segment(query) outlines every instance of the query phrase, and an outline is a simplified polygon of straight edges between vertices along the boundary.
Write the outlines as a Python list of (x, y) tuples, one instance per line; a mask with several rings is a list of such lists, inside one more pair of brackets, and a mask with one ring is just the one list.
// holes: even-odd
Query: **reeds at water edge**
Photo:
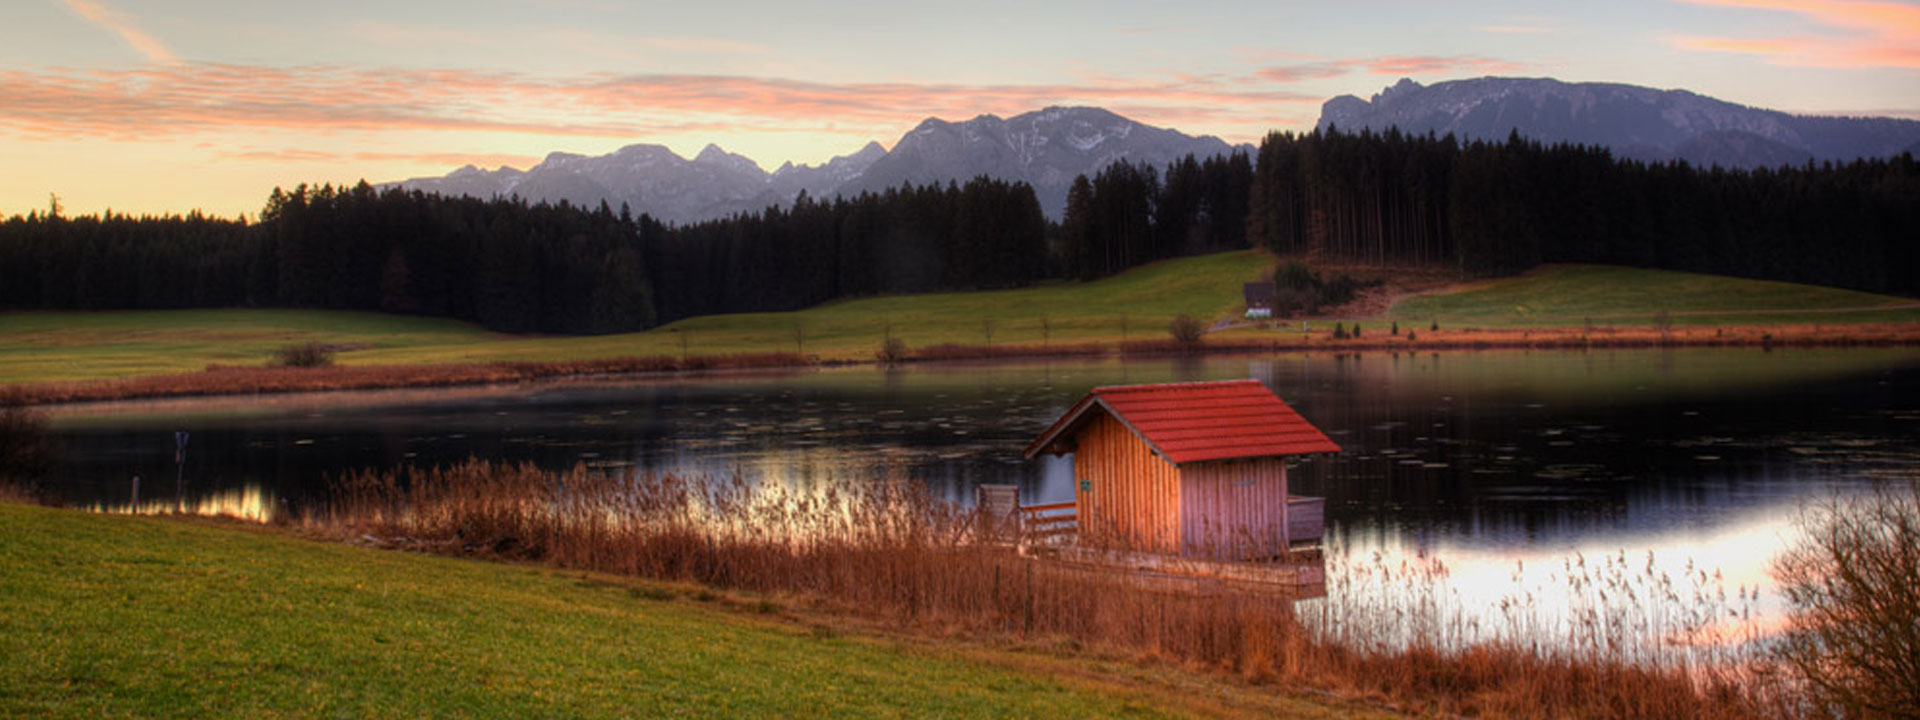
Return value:
[[(1758, 666), (1715, 655), (1655, 649), (1726, 608), (1689, 608), (1683, 581), (1635, 576), (1623, 555), (1566, 578), (1589, 599), (1565, 626), (1538, 629), (1516, 605), (1517, 626), (1505, 629), (1469, 628), (1462, 616), (1450, 616), (1431, 576), (1445, 567), (1372, 568), (1337, 557), (1328, 581), (1407, 594), (1395, 608), (1340, 592), (1298, 614), (1292, 600), (1271, 590), (1202, 578), (1171, 580), (1053, 561), (1015, 551), (1018, 543), (986, 542), (971, 510), (932, 497), (920, 483), (797, 488), (768, 483), (573, 469), (564, 472), (472, 461), (449, 468), (356, 473), (336, 480), (333, 500), (293, 521), (319, 533), (444, 553), (504, 558), (700, 585), (920, 634), (1180, 666), (1288, 688), (1308, 687), (1418, 710), (1494, 717), (1717, 718), (1781, 716), (1786, 703)], [(1522, 639), (1541, 630), (1570, 634), (1571, 651)]]

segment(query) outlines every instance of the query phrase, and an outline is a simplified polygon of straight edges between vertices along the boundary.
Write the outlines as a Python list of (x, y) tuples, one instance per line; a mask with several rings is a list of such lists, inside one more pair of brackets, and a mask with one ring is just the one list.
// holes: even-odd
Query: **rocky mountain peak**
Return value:
[(1057, 218), (1064, 210), (1066, 189), (1077, 175), (1094, 173), (1121, 159), (1161, 167), (1189, 155), (1204, 157), (1233, 151), (1216, 137), (1197, 137), (1142, 124), (1098, 107), (1055, 107), (1008, 117), (984, 114), (959, 122), (927, 117), (888, 148), (875, 140), (817, 166), (785, 163), (769, 174), (752, 160), (709, 143), (690, 161), (657, 144), (632, 144), (608, 155), (593, 157), (556, 151), (528, 172), (461, 170), (443, 177), (408, 180), (399, 185), (428, 191), (486, 197), (512, 195), (535, 201), (566, 201), (586, 205), (629, 203), (634, 210), (671, 223), (689, 223), (789, 203), (802, 192), (817, 198), (885, 191), (909, 182), (918, 185), (964, 182), (980, 175), (1033, 185), (1044, 211)]
[(1549, 78), (1488, 77), (1421, 85), (1406, 78), (1365, 100), (1346, 94), (1325, 102), (1317, 128), (1356, 132), (1363, 128), (1379, 131), (1392, 126), (1413, 134), (1450, 134), (1465, 139), (1504, 140), (1511, 132), (1546, 143), (1569, 143), (1608, 147), (1617, 155), (1645, 161), (1685, 160), (1696, 164), (1743, 168), (1796, 164), (1807, 159), (1846, 161), (1863, 157), (1886, 157), (1920, 137), (1920, 122), (1883, 118), (1837, 121), (1748, 107), (1681, 90), (1664, 90), (1614, 83), (1569, 83)]

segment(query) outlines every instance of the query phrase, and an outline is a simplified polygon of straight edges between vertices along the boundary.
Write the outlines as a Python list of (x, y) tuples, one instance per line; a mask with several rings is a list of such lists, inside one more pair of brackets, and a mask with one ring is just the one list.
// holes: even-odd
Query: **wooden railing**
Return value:
[(1055, 542), (1057, 538), (1061, 538), (1077, 534), (1077, 505), (1074, 501), (1041, 505), (1023, 506), (1019, 508), (1022, 534), (1030, 540), (1040, 542)]

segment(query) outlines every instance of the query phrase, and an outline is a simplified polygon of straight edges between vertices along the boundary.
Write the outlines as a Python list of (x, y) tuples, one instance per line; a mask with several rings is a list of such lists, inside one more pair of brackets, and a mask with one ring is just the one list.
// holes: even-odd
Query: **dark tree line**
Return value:
[(1276, 251), (1383, 264), (1449, 262), (1478, 275), (1514, 273), (1544, 262), (1585, 262), (1672, 269), (1826, 285), (1911, 295), (1920, 294), (1920, 211), (1920, 169), (1910, 155), (1837, 164), (1743, 171), (1618, 160), (1603, 148), (1539, 144), (1512, 135), (1507, 141), (1459, 143), (1451, 137), (1414, 136), (1388, 132), (1272, 134), (1261, 144), (1246, 223), (1250, 240)]
[(617, 214), (604, 204), (597, 208), (440, 196), (401, 190), (377, 191), (364, 183), (350, 189), (300, 187), (291, 192), (274, 191), (253, 233), (272, 254), (274, 273), (271, 294), (256, 295), (255, 303), (280, 306), (416, 313), (465, 319), (502, 331), (588, 333), (642, 329), (654, 325), (655, 313), (642, 262), (642, 224), (624, 212)]
[(1168, 165), (1163, 175), (1150, 166), (1121, 161), (1107, 166), (1090, 179), (1081, 175), (1070, 188), (1061, 230), (1057, 259), (1062, 275), (1085, 279), (1105, 276), (1152, 260), (1248, 247), (1245, 217), (1255, 170), (1246, 154), (1236, 153), (1197, 160), (1192, 155)]
[(802, 196), (790, 205), (658, 233), (647, 255), (664, 320), (703, 314), (797, 309), (836, 298), (876, 294), (1022, 286), (1047, 276), (1047, 224), (1030, 186), (981, 177), (962, 184), (908, 186), (826, 202)]
[(1382, 264), (1446, 262), (1480, 275), (1518, 272), (1541, 262), (1587, 262), (1676, 269), (1920, 295), (1920, 167), (1911, 156), (1774, 170), (1732, 171), (1616, 160), (1603, 149), (1525, 141), (1459, 143), (1452, 138), (1390, 132), (1272, 134), (1260, 146), (1256, 163), (1244, 154), (1178, 161), (1162, 169), (1120, 161), (1072, 184), (1063, 223), (1050, 228), (1029, 186), (986, 178), (822, 200), (802, 197), (790, 205), (677, 228), (611, 208), (439, 196), (371, 186), (276, 189), (256, 222), (201, 217), (62, 216), (56, 208), (0, 221), (0, 308), (82, 309), (265, 306), (385, 311), (453, 317), (509, 332), (601, 333), (640, 329), (691, 315), (797, 309), (837, 298), (885, 293), (1012, 287), (1051, 277), (1095, 278), (1162, 258), (1258, 245), (1280, 252)]
[(139, 308), (163, 309), (238, 306), (252, 302), (256, 276), (271, 271), (270, 260), (242, 221), (204, 217), (196, 213), (187, 216), (135, 217), (116, 213), (68, 218), (53, 212), (35, 213), (0, 222), (0, 307), (70, 309)]
[(501, 331), (606, 332), (651, 327), (655, 316), (641, 263), (639, 222), (609, 210), (430, 195), (398, 190), (377, 191), (364, 183), (352, 188), (299, 186), (290, 192), (275, 189), (257, 223), (199, 217), (63, 217), (54, 212), (16, 216), (0, 223), (0, 307), (51, 309), (137, 309), (262, 306), (418, 313), (470, 320)]
[(877, 293), (1020, 286), (1047, 274), (1047, 224), (1029, 185), (979, 178), (962, 185), (908, 187), (825, 203), (803, 197), (791, 206), (678, 228), (609, 208), (441, 196), (395, 189), (311, 187), (274, 191), (257, 222), (188, 217), (64, 217), (54, 210), (0, 221), (0, 308), (131, 309), (260, 306), (399, 312), (451, 317), (507, 332), (603, 333), (642, 329), (687, 315), (796, 309), (839, 297)]

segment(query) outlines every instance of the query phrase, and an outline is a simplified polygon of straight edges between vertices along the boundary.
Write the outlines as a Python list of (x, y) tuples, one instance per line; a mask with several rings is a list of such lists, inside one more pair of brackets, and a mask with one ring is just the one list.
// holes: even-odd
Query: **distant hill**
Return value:
[(1317, 127), (1352, 131), (1397, 127), (1405, 132), (1451, 134), (1464, 138), (1503, 139), (1516, 130), (1523, 136), (1549, 143), (1567, 142), (1608, 147), (1618, 156), (1646, 161), (1685, 160), (1693, 164), (1740, 168), (1766, 167), (1818, 161), (1848, 161), (1865, 157), (1888, 157), (1920, 147), (1920, 121), (1889, 118), (1855, 118), (1802, 116), (1730, 103), (1683, 90), (1663, 90), (1613, 83), (1568, 83), (1552, 79), (1488, 77), (1423, 85), (1405, 78), (1366, 101), (1348, 94), (1325, 102)]
[(790, 202), (803, 191), (816, 198), (880, 191), (907, 183), (919, 185), (967, 180), (980, 175), (1032, 184), (1045, 212), (1056, 219), (1063, 213), (1067, 189), (1077, 175), (1092, 174), (1116, 161), (1146, 162), (1158, 168), (1190, 154), (1200, 157), (1229, 153), (1233, 148), (1211, 136), (1196, 137), (1139, 123), (1102, 109), (1086, 107), (1053, 107), (1004, 119), (986, 114), (961, 123), (929, 118), (901, 137), (890, 152), (873, 141), (854, 154), (837, 157), (820, 166), (785, 165), (769, 174), (753, 161), (710, 144), (690, 161), (659, 145), (632, 145), (598, 158), (558, 152), (526, 171), (509, 168), (489, 171), (467, 166), (441, 177), (411, 179), (390, 185), (440, 193), (482, 197), (505, 196), (593, 205), (603, 201), (674, 223), (691, 223)]

